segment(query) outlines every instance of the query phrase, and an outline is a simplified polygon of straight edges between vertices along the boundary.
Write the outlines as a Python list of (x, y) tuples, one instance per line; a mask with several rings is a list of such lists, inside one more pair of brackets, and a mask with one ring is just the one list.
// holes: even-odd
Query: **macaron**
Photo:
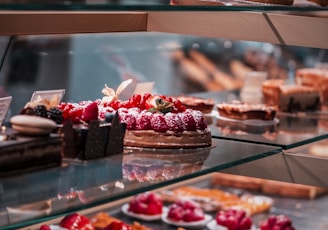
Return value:
[(41, 117), (32, 115), (18, 115), (11, 117), (10, 121), (14, 130), (22, 134), (29, 135), (44, 135), (48, 134), (52, 132), (52, 130), (56, 128), (56, 124), (53, 120), (46, 118)]

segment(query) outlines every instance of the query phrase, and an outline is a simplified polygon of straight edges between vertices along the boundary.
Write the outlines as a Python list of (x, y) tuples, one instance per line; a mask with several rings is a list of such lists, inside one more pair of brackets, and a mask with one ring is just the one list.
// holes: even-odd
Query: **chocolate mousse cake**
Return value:
[(322, 102), (325, 104), (328, 104), (328, 69), (312, 68), (305, 68), (301, 69), (298, 69), (295, 74), (295, 79), (296, 83), (300, 85), (309, 86), (314, 88), (320, 92)]
[(275, 106), (281, 111), (288, 112), (309, 111), (313, 111), (318, 110), (322, 107), (321, 106), (320, 92), (316, 88), (308, 86), (300, 85), (287, 85), (284, 81), (276, 79), (271, 79), (263, 82), (262, 87), (262, 91), (266, 105)]
[(276, 111), (274, 107), (267, 106), (263, 104), (251, 104), (239, 101), (230, 101), (232, 102), (225, 103), (221, 103), (216, 105), (219, 115), (219, 116), (232, 119), (241, 120), (271, 120), (275, 119)]

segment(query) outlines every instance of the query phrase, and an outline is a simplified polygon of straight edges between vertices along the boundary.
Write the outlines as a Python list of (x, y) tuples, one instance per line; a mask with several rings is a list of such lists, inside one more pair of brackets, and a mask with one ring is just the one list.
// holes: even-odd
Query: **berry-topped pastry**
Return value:
[(126, 127), (124, 141), (124, 145), (135, 147), (168, 148), (194, 148), (211, 146), (211, 134), (204, 117), (203, 113), (197, 110), (188, 109), (177, 99), (163, 95), (155, 95), (147, 93), (142, 95), (135, 94), (125, 101), (118, 99), (119, 93), (126, 87), (129, 82), (125, 81), (120, 85), (116, 91), (106, 86), (102, 91), (105, 95), (100, 101), (100, 99), (93, 102), (89, 101), (77, 103), (62, 103), (59, 107), (63, 112), (64, 120), (69, 119), (75, 123), (84, 122), (88, 122), (96, 118), (100, 120), (106, 120), (109, 114), (118, 112), (120, 122), (125, 123)]
[(245, 210), (229, 209), (228, 210), (224, 210), (220, 211), (216, 214), (215, 220), (216, 224), (220, 226), (224, 226), (227, 230), (247, 230), (251, 229), (252, 225), (252, 220), (247, 216)]
[(147, 192), (136, 195), (132, 198), (127, 207), (123, 207), (123, 211), (125, 211), (124, 208), (127, 208), (128, 214), (136, 214), (138, 215), (133, 215), (131, 216), (138, 217), (139, 217), (143, 219), (147, 219), (149, 218), (153, 220), (154, 219), (158, 219), (161, 217), (163, 210), (163, 203), (160, 195), (154, 192)]
[(267, 220), (263, 221), (260, 225), (260, 230), (295, 230), (294, 226), (293, 228), (292, 222), (287, 216), (283, 215), (279, 215), (275, 216), (276, 215), (271, 215)]
[(205, 219), (205, 215), (203, 210), (202, 209), (199, 204), (190, 200), (184, 200), (182, 199), (175, 202), (171, 205), (169, 206), (169, 210), (167, 214), (167, 218), (172, 221), (177, 222), (196, 222), (201, 221)]

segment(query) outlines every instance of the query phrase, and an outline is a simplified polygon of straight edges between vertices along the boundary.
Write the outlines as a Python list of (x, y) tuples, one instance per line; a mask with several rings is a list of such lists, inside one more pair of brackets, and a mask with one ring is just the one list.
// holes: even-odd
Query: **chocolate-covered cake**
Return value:
[(61, 151), (61, 139), (59, 135), (55, 134), (48, 135), (42, 136), (30, 136), (20, 135), (12, 130), (10, 129), (6, 131), (6, 134), (9, 139), (0, 141), (0, 177), (7, 176), (34, 171), (47, 168), (59, 166), (62, 162)]
[(61, 133), (63, 141), (63, 146), (62, 148), (64, 157), (69, 158), (84, 160), (90, 160), (104, 157), (115, 154), (122, 153), (123, 151), (123, 143), (126, 125), (120, 122), (116, 113), (111, 123), (102, 123), (98, 120), (91, 121), (88, 125), (73, 125), (72, 120), (67, 120), (61, 129)]

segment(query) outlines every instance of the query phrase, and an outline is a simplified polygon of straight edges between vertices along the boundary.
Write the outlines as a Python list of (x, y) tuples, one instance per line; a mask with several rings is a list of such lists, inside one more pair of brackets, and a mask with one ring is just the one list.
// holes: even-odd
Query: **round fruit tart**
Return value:
[(292, 222), (287, 216), (283, 215), (271, 215), (268, 219), (260, 223), (260, 230), (295, 230), (295, 229), (292, 224)]
[(222, 210), (217, 213), (214, 220), (208, 223), (207, 226), (210, 230), (218, 230), (216, 229), (225, 230), (247, 230), (252, 229), (252, 222), (251, 218), (247, 216), (245, 211), (244, 210), (234, 209), (229, 209), (225, 210)]
[(117, 112), (121, 123), (126, 123), (126, 130), (124, 140), (124, 146), (159, 148), (194, 148), (211, 146), (211, 134), (204, 117), (203, 113), (199, 111), (185, 108), (180, 101), (167, 96), (161, 95), (143, 94), (145, 95), (135, 94), (132, 97), (125, 101), (120, 100), (112, 97), (94, 101), (86, 101), (78, 103), (61, 103), (58, 107), (62, 110), (64, 121), (69, 119), (76, 123), (88, 123), (91, 119), (109, 120), (112, 114)]
[(198, 227), (206, 225), (206, 223), (212, 219), (213, 218), (209, 215), (205, 214), (203, 210), (198, 203), (195, 202), (187, 199), (181, 199), (174, 202), (174, 203), (170, 205), (167, 213), (163, 214), (162, 219), (165, 223), (178, 226), (181, 227)]
[(160, 195), (154, 192), (146, 192), (137, 195), (132, 198), (129, 203), (122, 206), (122, 210), (126, 215), (147, 221), (156, 220), (160, 219), (164, 209), (162, 199)]

